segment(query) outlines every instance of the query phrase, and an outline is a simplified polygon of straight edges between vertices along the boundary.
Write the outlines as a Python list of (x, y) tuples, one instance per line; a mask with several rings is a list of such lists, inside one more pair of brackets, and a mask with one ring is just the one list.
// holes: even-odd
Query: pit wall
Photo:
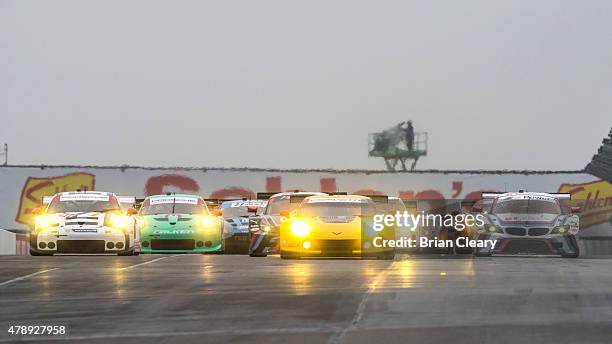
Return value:
[(207, 198), (253, 198), (256, 192), (276, 192), (290, 190), (345, 191), (350, 193), (385, 194), (411, 200), (466, 199), (478, 198), (481, 191), (515, 191), (520, 189), (547, 192), (571, 192), (575, 200), (582, 200), (581, 227), (581, 237), (605, 240), (612, 237), (611, 215), (612, 211), (612, 185), (594, 176), (579, 172), (446, 172), (418, 172), (314, 171), (253, 170), (243, 169), (176, 169), (92, 167), (37, 167), (9, 166), (0, 168), (0, 228), (27, 230), (33, 222), (32, 209), (38, 207), (43, 196), (51, 195), (57, 192), (80, 189), (108, 191), (121, 195), (142, 197), (148, 195), (169, 192), (181, 192), (199, 194)]

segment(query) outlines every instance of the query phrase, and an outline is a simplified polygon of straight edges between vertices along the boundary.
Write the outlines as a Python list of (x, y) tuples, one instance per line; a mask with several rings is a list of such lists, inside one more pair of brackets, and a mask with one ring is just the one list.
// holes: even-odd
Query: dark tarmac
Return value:
[[(92, 256), (20, 257), (0, 257), (0, 342), (113, 343), (375, 343), (612, 343), (612, 259), (511, 258), (461, 258), (397, 256), (395, 261), (355, 260), (282, 260), (275, 256), (264, 258), (222, 255), (143, 255), (136, 257)], [(65, 325), (69, 334), (62, 336), (32, 336), (10, 335), (7, 331), (11, 325)]]

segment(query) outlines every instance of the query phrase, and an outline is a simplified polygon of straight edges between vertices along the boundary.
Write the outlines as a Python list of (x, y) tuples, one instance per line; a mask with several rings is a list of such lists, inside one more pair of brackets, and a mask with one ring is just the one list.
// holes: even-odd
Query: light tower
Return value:
[[(381, 132), (369, 134), (369, 138), (368, 149), (370, 157), (383, 157), (387, 170), (392, 171), (396, 171), (400, 163), (402, 171), (414, 170), (420, 157), (427, 155), (428, 136), (428, 132), (413, 132), (411, 122), (403, 122), (395, 126)], [(406, 123), (410, 127), (403, 127)]]

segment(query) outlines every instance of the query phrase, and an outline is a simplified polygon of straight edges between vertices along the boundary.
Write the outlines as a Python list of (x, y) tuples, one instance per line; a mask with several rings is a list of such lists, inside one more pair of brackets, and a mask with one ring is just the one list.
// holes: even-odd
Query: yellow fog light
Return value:
[(311, 243), (307, 241), (306, 240), (303, 244), (303, 248), (306, 249), (310, 249), (311, 245)]
[(293, 233), (294, 234), (301, 237), (304, 237), (309, 234), (310, 228), (307, 223), (301, 220), (296, 220), (291, 223), (291, 224), (290, 228)]

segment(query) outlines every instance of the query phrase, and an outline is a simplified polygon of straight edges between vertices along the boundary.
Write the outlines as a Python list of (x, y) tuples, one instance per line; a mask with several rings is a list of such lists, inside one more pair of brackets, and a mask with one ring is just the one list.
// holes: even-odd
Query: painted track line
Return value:
[(166, 256), (158, 258), (152, 260), (137, 264), (129, 266), (122, 268), (118, 269), (121, 271), (129, 270), (134, 268), (150, 264), (169, 258), (180, 256), (182, 255), (173, 255), (171, 256)]
[(60, 269), (58, 268), (51, 268), (53, 269), (48, 269), (40, 271), (34, 273), (19, 277), (3, 282), (0, 283), (0, 287), (3, 286), (26, 279), (32, 277), (52, 271)]
[(335, 335), (331, 336), (328, 341), (328, 344), (337, 344), (341, 343), (346, 334), (350, 331), (356, 328), (357, 324), (361, 321), (365, 312), (365, 308), (370, 297), (378, 287), (379, 284), (384, 278), (388, 272), (390, 272), (396, 263), (394, 260), (387, 268), (379, 273), (369, 287), (358, 306), (355, 314), (351, 322), (341, 331)]

